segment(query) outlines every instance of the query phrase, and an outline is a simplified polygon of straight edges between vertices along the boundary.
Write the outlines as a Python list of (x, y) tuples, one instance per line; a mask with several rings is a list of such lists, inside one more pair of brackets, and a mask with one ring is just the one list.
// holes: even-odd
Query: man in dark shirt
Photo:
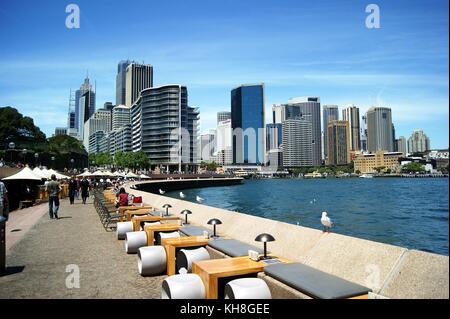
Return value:
[(86, 200), (89, 196), (89, 188), (90, 184), (88, 180), (84, 177), (80, 184), (81, 190), (82, 200), (83, 204), (86, 204)]
[[(60, 205), (59, 198), (59, 193), (61, 189), (59, 184), (56, 180), (56, 178), (55, 174), (51, 174), (51, 180), (47, 185), (47, 190), (49, 194), (49, 214), (51, 219), (55, 218), (59, 220), (58, 213)], [(55, 210), (53, 210), (53, 203), (55, 206)]]

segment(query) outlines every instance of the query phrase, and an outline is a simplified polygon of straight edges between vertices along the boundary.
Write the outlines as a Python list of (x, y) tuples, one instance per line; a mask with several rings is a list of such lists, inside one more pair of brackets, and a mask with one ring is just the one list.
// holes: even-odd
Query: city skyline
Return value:
[[(178, 82), (189, 87), (190, 105), (201, 108), (201, 133), (217, 126), (217, 112), (230, 110), (229, 93), (232, 88), (247, 83), (265, 83), (265, 121), (271, 123), (271, 104), (280, 103), (297, 96), (318, 96), (323, 104), (336, 104), (341, 109), (348, 104), (358, 105), (361, 116), (372, 106), (391, 107), (397, 136), (409, 136), (417, 126), (425, 131), (432, 142), (431, 148), (448, 148), (448, 1), (420, 2), (378, 2), (381, 12), (381, 29), (370, 30), (365, 27), (365, 1), (319, 4), (301, 4), (291, 1), (276, 4), (268, 2), (249, 2), (240, 6), (242, 10), (233, 15), (233, 1), (222, 3), (180, 3), (184, 13), (175, 13), (169, 17), (163, 15), (154, 17), (154, 22), (140, 22), (138, 18), (128, 25), (110, 23), (100, 18), (104, 13), (102, 4), (78, 1), (81, 13), (80, 29), (67, 29), (64, 24), (66, 16), (65, 5), (43, 1), (42, 6), (29, 12), (20, 9), (24, 5), (19, 1), (4, 6), (0, 13), (2, 30), (9, 30), (0, 34), (0, 39), (9, 44), (0, 54), (0, 105), (16, 107), (22, 113), (33, 118), (36, 124), (50, 137), (56, 127), (66, 127), (69, 91), (78, 87), (88, 69), (90, 79), (97, 84), (97, 106), (109, 101), (115, 102), (115, 82), (118, 62), (127, 59), (154, 65), (154, 86)], [(135, 10), (108, 3), (108, 12), (120, 12), (123, 17), (131, 15)], [(184, 35), (176, 37), (177, 41), (168, 41), (167, 35), (173, 35), (180, 27), (172, 24), (174, 20), (183, 21)], [(151, 4), (135, 1), (144, 7), (164, 12), (165, 4)], [(41, 32), (36, 37), (28, 38), (29, 30), (39, 22)], [(127, 45), (119, 46), (113, 37), (128, 35)], [(151, 40), (141, 44), (132, 41), (147, 35)]]

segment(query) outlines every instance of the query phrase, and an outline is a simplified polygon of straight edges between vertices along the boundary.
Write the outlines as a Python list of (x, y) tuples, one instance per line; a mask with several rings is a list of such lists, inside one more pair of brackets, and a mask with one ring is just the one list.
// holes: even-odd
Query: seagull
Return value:
[(159, 192), (161, 195), (165, 194), (165, 191), (164, 191), (160, 189), (159, 188)]
[(330, 231), (330, 227), (331, 228), (333, 224), (331, 220), (327, 215), (327, 212), (322, 212), (321, 222), (324, 227), (323, 233), (324, 231), (325, 233), (327, 229), (329, 234)]
[(180, 198), (184, 198), (187, 196), (182, 192), (179, 193), (180, 197)]
[(196, 201), (199, 203), (201, 203), (205, 200), (199, 196), (196, 196)]

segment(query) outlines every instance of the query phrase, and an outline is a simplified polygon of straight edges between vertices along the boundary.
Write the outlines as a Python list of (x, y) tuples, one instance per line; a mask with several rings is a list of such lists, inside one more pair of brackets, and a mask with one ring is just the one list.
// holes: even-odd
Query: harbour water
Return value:
[[(243, 185), (192, 189), (183, 190), (187, 200), (195, 202), (197, 195), (204, 199), (203, 204), (313, 228), (322, 229), (320, 219), (322, 211), (326, 211), (335, 224), (331, 231), (342, 234), (445, 255), (449, 255), (449, 223), (448, 178), (407, 179), (397, 178), (376, 178), (370, 179), (348, 178), (346, 179), (282, 179), (244, 180)], [(166, 192), (167, 196), (179, 198), (179, 192)]]

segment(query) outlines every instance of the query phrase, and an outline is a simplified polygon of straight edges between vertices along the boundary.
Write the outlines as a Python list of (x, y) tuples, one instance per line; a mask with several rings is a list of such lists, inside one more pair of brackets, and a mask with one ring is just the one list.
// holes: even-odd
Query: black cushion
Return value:
[(212, 233), (208, 228), (200, 226), (187, 225), (180, 228), (179, 231), (183, 233), (184, 235), (189, 236), (203, 236), (203, 232), (206, 231), (211, 235)]
[(264, 273), (299, 291), (313, 298), (328, 299), (338, 299), (349, 298), (366, 294), (371, 290), (368, 288), (351, 282), (300, 263), (280, 263), (264, 267)]
[(248, 250), (253, 250), (263, 254), (263, 250), (255, 246), (233, 239), (218, 239), (210, 240), (208, 243), (209, 246), (231, 257), (237, 257), (248, 256)]

